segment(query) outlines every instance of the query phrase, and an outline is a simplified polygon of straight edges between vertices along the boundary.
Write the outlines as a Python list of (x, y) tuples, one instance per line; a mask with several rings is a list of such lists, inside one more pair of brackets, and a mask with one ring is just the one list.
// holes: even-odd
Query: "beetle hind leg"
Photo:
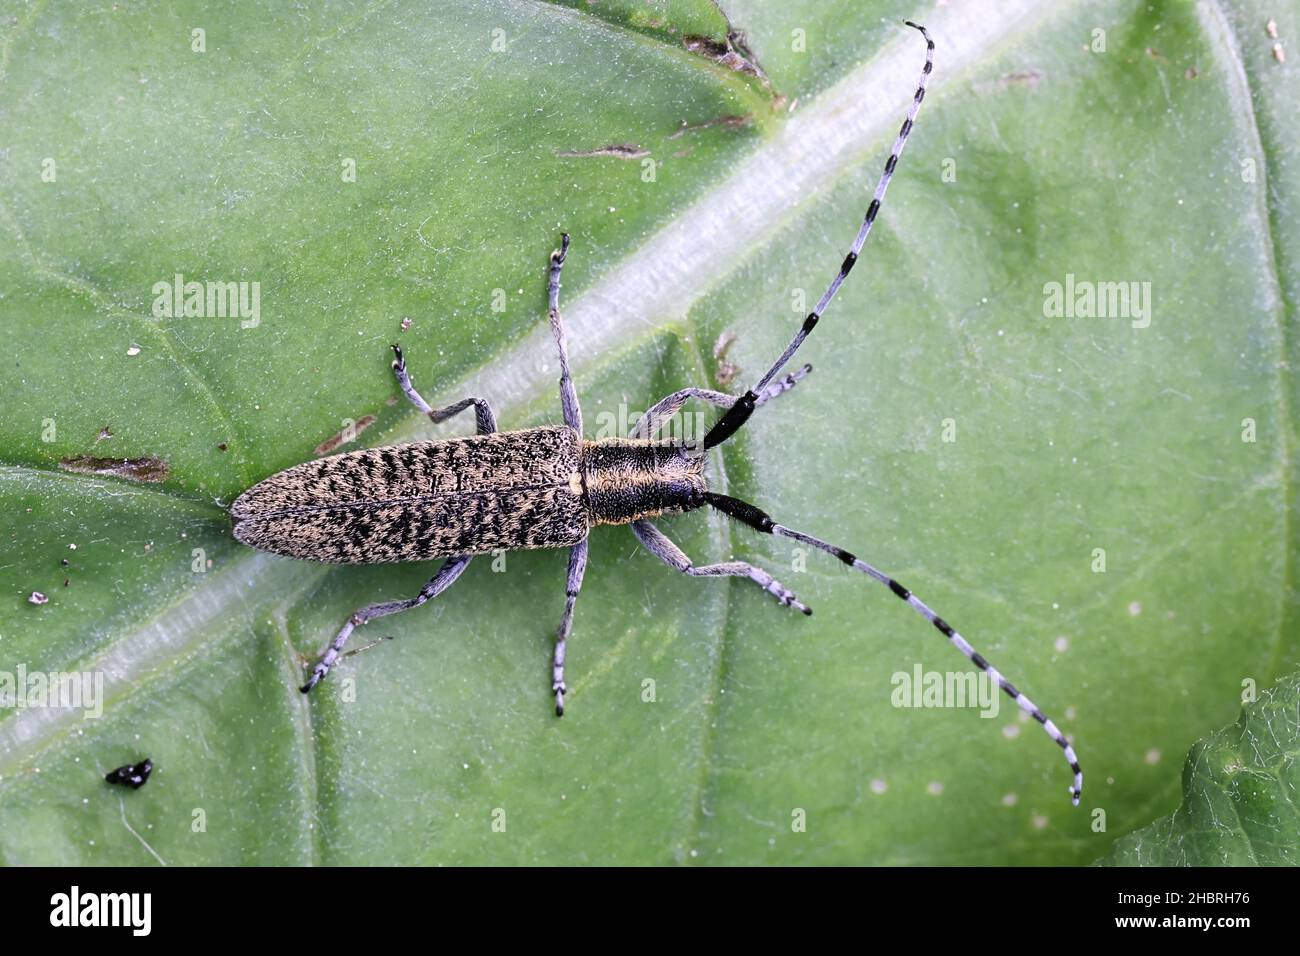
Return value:
[(498, 430), (494, 414), (488, 402), (484, 399), (472, 397), (442, 408), (435, 409), (430, 406), (414, 387), (407, 369), (401, 347), (395, 344), (391, 346), (395, 355), (392, 366), (397, 381), (409, 401), (436, 423), (440, 423), (471, 406), (475, 407), (476, 427), (477, 435), (490, 434)]
[(421, 605), (439, 594), (448, 587), (459, 577), (471, 560), (471, 556), (461, 556), (448, 559), (415, 597), (405, 600), (379, 603), (360, 608), (353, 613), (321, 656), (307, 681), (300, 689), (303, 694), (310, 692), (330, 671), (342, 654), (343, 648), (355, 628), (373, 619), (401, 612)]

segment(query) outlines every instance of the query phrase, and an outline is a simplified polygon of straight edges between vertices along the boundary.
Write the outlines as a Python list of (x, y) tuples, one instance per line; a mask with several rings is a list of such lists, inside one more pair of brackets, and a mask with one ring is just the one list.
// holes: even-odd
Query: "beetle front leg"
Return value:
[[(672, 393), (661, 400), (640, 417), (629, 437), (646, 439), (655, 437), (667, 422), (692, 398), (700, 400), (720, 408), (729, 409), (738, 401), (738, 396), (703, 388), (691, 387)], [(755, 406), (759, 406), (791, 389), (812, 370), (811, 364), (806, 364), (799, 369), (770, 384), (756, 399)]]
[(377, 603), (359, 609), (352, 614), (322, 655), (305, 685), (300, 688), (302, 693), (308, 693), (326, 676), (342, 654), (342, 650), (355, 628), (375, 618), (401, 612), (421, 605), (442, 592), (457, 579), (471, 561), (471, 556), (449, 558), (434, 576), (429, 580), (415, 597), (406, 600)]
[(566, 605), (561, 623), (557, 629), (557, 637), (553, 661), (553, 691), (555, 695), (557, 716), (564, 716), (564, 696), (567, 691), (564, 675), (567, 639), (571, 631), (574, 608), (584, 577), (588, 551), (588, 538), (583, 540), (570, 548), (566, 592)]

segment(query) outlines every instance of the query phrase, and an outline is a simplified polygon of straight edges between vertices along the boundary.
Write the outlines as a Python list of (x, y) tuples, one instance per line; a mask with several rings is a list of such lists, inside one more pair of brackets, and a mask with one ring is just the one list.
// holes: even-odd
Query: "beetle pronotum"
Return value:
[[(838, 272), (787, 348), (753, 388), (739, 396), (690, 387), (665, 396), (639, 419), (628, 438), (586, 441), (559, 308), (560, 275), (571, 242), (567, 233), (551, 257), (549, 272), (549, 320), (558, 352), (564, 425), (500, 433), (488, 401), (473, 396), (439, 409), (431, 408), (412, 385), (400, 347), (393, 345), (395, 378), (409, 400), (437, 423), (473, 406), (477, 428), (474, 436), (360, 450), (300, 464), (265, 479), (242, 494), (231, 507), (235, 538), (255, 548), (301, 559), (348, 565), (446, 559), (416, 597), (361, 607), (352, 614), (323, 653), (302, 690), (307, 693), (330, 672), (354, 629), (370, 620), (416, 607), (441, 593), (457, 579), (474, 556), (502, 549), (569, 548), (566, 600), (555, 643), (552, 673), (556, 714), (564, 713), (566, 648), (587, 559), (589, 530), (599, 524), (628, 524), (641, 543), (662, 562), (691, 576), (748, 578), (788, 607), (811, 614), (792, 592), (762, 569), (738, 560), (697, 567), (651, 520), (658, 517), (710, 506), (761, 532), (787, 538), (827, 553), (881, 583), (920, 614), (1042, 726), (1063, 751), (1075, 778), (1069, 792), (1078, 805), (1083, 775), (1071, 745), (1055, 724), (947, 623), (899, 582), (842, 548), (779, 524), (755, 506), (708, 489), (704, 452), (733, 436), (759, 407), (796, 385), (812, 367), (782, 374), (854, 266), (873, 225), (923, 99), (933, 63), (934, 44), (924, 28), (908, 21), (927, 41), (926, 59), (915, 94), (855, 239)], [(691, 398), (726, 409), (701, 442), (654, 437)]]

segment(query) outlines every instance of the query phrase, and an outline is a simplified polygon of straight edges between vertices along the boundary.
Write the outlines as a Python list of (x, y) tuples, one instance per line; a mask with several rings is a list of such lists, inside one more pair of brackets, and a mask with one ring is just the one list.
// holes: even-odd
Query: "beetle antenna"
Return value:
[(912, 102), (877, 185), (863, 222), (838, 273), (781, 356), (754, 388), (744, 393), (707, 433), (703, 442), (706, 449), (724, 443), (746, 422), (757, 406), (758, 397), (791, 359), (815, 326), (855, 264), (871, 230), (922, 102), (933, 66), (934, 43), (925, 27), (906, 20), (906, 24), (921, 32), (927, 43), (926, 59)]
[(848, 566), (869, 576), (889, 588), (891, 592), (927, 620), (981, 670), (985, 672), (1023, 710), (1037, 721), (1061, 749), (1074, 775), (1074, 782), (1069, 791), (1074, 805), (1078, 805), (1081, 797), (1083, 776), (1077, 757), (1070, 742), (1051, 720), (981, 655), (952, 627), (898, 581), (847, 551), (814, 537), (777, 524), (762, 510), (741, 500), (710, 492), (704, 495), (707, 504), (761, 532), (794, 540), (832, 555)]

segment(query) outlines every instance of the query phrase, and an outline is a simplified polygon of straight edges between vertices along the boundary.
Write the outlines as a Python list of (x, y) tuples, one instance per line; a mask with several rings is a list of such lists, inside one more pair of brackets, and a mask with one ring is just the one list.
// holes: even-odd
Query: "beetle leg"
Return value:
[(564, 716), (564, 696), (567, 691), (564, 678), (564, 671), (567, 640), (571, 630), (574, 607), (583, 582), (588, 552), (588, 539), (584, 539), (570, 548), (566, 590), (566, 604), (562, 621), (558, 628), (553, 661), (553, 691), (555, 695), (557, 716)]
[(561, 248), (551, 253), (548, 288), (549, 308), (548, 315), (558, 354), (561, 376), (559, 382), (564, 422), (581, 435), (583, 431), (582, 415), (578, 398), (570, 370), (566, 336), (559, 308), (560, 277), (570, 242), (570, 237), (566, 232), (562, 237)]
[(448, 559), (415, 597), (407, 600), (384, 602), (363, 607), (354, 612), (321, 656), (306, 684), (299, 689), (306, 694), (323, 679), (341, 656), (343, 647), (355, 628), (370, 620), (407, 610), (421, 605), (442, 592), (457, 579), (471, 561), (471, 556), (461, 556)]
[(479, 398), (472, 397), (442, 408), (431, 410), (428, 414), (431, 420), (437, 423), (444, 421), (472, 405), (475, 409), (476, 431), (479, 435), (491, 434), (498, 429), (492, 409), (486, 400)]
[(439, 409), (431, 408), (415, 388), (406, 367), (401, 347), (395, 344), (391, 346), (395, 354), (392, 366), (399, 385), (409, 400), (435, 423), (440, 423), (471, 406), (475, 406), (476, 430), (478, 434), (490, 434), (497, 430), (495, 418), (490, 406), (485, 399), (472, 397)]
[(634, 534), (649, 551), (665, 563), (690, 576), (713, 577), (746, 577), (774, 596), (782, 605), (792, 607), (807, 615), (811, 615), (812, 610), (798, 600), (794, 594), (764, 570), (744, 562), (728, 562), (698, 567), (694, 566), (686, 554), (660, 530), (648, 520), (642, 519), (631, 523)]
[[(630, 437), (644, 439), (653, 438), (684, 405), (692, 397), (722, 408), (729, 408), (737, 401), (738, 396), (701, 388), (686, 388), (670, 394), (642, 415), (631, 432)], [(813, 370), (811, 364), (806, 364), (799, 369), (770, 384), (757, 398), (756, 405), (761, 405), (790, 389)]]

